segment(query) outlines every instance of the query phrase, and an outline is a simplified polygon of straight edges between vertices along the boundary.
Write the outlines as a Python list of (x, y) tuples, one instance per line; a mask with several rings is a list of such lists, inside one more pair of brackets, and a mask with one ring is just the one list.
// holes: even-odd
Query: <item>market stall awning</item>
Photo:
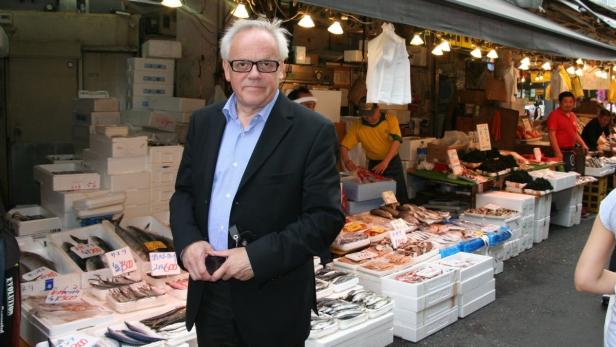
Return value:
[(483, 1), (479, 0), (339, 0), (299, 0), (303, 3), (330, 8), (340, 11), (397, 23), (401, 23), (451, 33), (455, 33), (481, 39), (510, 47), (535, 51), (558, 56), (599, 60), (616, 60), (616, 47), (592, 39), (502, 0)]

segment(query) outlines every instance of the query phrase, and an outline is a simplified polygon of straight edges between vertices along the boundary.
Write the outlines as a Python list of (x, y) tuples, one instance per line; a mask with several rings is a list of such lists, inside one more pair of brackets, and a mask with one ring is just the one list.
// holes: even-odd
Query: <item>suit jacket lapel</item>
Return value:
[(284, 95), (280, 94), (270, 114), (250, 159), (238, 188), (238, 193), (248, 181), (259, 169), (273, 152), (291, 127), (291, 121), (288, 119), (293, 117), (293, 112), (290, 106), (290, 101)]
[(226, 125), (226, 119), (222, 111), (222, 105), (214, 117), (210, 117), (210, 122), (206, 122), (207, 129), (200, 133), (205, 134), (205, 159), (204, 163), (206, 188), (206, 195), (208, 199), (211, 194), (219, 150)]

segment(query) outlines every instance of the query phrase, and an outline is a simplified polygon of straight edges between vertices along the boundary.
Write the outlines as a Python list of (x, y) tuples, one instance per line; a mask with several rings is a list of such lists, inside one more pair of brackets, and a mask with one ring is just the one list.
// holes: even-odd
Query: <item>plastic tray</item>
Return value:
[(330, 246), (334, 249), (344, 252), (348, 252), (358, 250), (366, 247), (370, 245), (370, 238), (367, 238), (360, 240), (342, 245), (337, 244)]
[(318, 339), (328, 335), (330, 335), (334, 333), (339, 329), (338, 325), (335, 321), (330, 328), (319, 330), (320, 331), (312, 330), (310, 332), (309, 339)]
[[(447, 286), (455, 282), (456, 274), (456, 270), (452, 268), (443, 266), (433, 263), (429, 263), (425, 264), (421, 264), (412, 267), (406, 271), (402, 271), (393, 275), (386, 277), (383, 282), (383, 291), (390, 293), (395, 293), (406, 296), (415, 298), (423, 296), (443, 287)], [(434, 268), (443, 272), (442, 274), (419, 283), (408, 283), (396, 280), (395, 277), (407, 271), (420, 270), (425, 269), (429, 267)]]

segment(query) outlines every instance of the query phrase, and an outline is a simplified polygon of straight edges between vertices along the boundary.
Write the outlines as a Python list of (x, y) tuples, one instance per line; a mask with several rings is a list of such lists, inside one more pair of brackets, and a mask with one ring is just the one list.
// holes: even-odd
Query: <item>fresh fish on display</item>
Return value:
[[(82, 258), (70, 248), (76, 245), (68, 241), (62, 244), (62, 250), (84, 271), (92, 271), (104, 268), (106, 267), (104, 259), (102, 255), (99, 255), (86, 258)], [(69, 235), (72, 240), (77, 244), (90, 244), (98, 246), (105, 252), (108, 252), (114, 249), (110, 245), (99, 237), (93, 236), (88, 239), (82, 239), (73, 235)]]
[(381, 206), (380, 209), (389, 213), (392, 217), (396, 218), (399, 216), (399, 212), (394, 208), (386, 205), (385, 206)]
[(350, 275), (345, 275), (337, 277), (331, 281), (332, 284), (337, 286), (351, 281), (355, 281), (357, 278), (356, 276)]
[(345, 310), (342, 310), (334, 314), (334, 318), (338, 319), (339, 320), (349, 320), (365, 314), (363, 310), (359, 309), (349, 309)]
[(185, 279), (180, 279), (172, 281), (166, 282), (167, 285), (172, 288), (178, 290), (184, 290), (188, 289), (188, 285), (189, 281), (188, 278), (183, 278)]
[(54, 263), (40, 255), (36, 253), (30, 252), (21, 252), (20, 261), (20, 268), (22, 275), (29, 272), (37, 269), (41, 267), (46, 267), (56, 272), (56, 268)]
[(148, 342), (138, 340), (128, 336), (121, 331), (108, 328), (107, 332), (105, 332), (105, 336), (121, 343), (122, 344), (126, 344), (136, 346), (142, 346), (148, 343)]
[(157, 288), (143, 282), (133, 284), (109, 289), (109, 294), (116, 302), (123, 303), (151, 297), (155, 297), (160, 296), (165, 294), (164, 289)]
[[(128, 226), (128, 230), (133, 232), (138, 235), (138, 239), (145, 240), (145, 244), (146, 248), (149, 252), (170, 252), (174, 251), (173, 246), (173, 242), (169, 239), (152, 233), (143, 229), (133, 226)], [(146, 230), (149, 226), (149, 223), (145, 228)]]
[(346, 273), (334, 270), (324, 270), (323, 272), (319, 272), (316, 276), (317, 278), (322, 280), (325, 281), (331, 281), (338, 277), (347, 275), (346, 274)]
[(148, 241), (141, 240), (138, 236), (126, 229), (120, 226), (121, 218), (117, 220), (114, 220), (112, 224), (113, 224), (116, 234), (121, 237), (131, 249), (134, 252), (143, 260), (149, 261), (148, 251), (145, 247), (145, 242)]
[(115, 288), (132, 284), (140, 282), (140, 280), (131, 278), (129, 275), (122, 275), (110, 278), (103, 278), (100, 274), (96, 274), (94, 278), (90, 278), (88, 281), (91, 286), (98, 289), (108, 289)]
[(127, 336), (136, 340), (148, 343), (151, 343), (163, 340), (167, 339), (166, 338), (155, 333), (145, 333), (137, 331), (135, 331), (128, 329), (130, 330), (122, 330), (122, 334), (123, 333)]
[(315, 288), (317, 292), (327, 289), (329, 286), (329, 282), (323, 281), (324, 280), (315, 279)]
[(82, 299), (78, 302), (49, 304), (45, 303), (46, 299), (46, 296), (30, 296), (23, 299), (24, 304), (31, 307), (30, 312), (33, 315), (51, 322), (55, 324), (61, 324), (84, 319), (88, 319), (99, 316), (112, 314), (112, 312), (104, 308), (104, 307), (92, 304)]
[(336, 321), (334, 319), (328, 318), (316, 318), (318, 319), (311, 320), (311, 330), (314, 331), (321, 331), (329, 329), (336, 325)]
[(83, 259), (73, 252), (71, 249), (74, 245), (68, 242), (64, 242), (62, 245), (62, 249), (79, 267), (81, 269), (86, 272), (86, 259)]
[(376, 209), (370, 210), (370, 213), (376, 216), (388, 219), (394, 219), (393, 215), (387, 211), (384, 210), (379, 208), (380, 209)]
[(427, 266), (419, 268), (396, 275), (395, 278), (396, 280), (408, 283), (419, 283), (429, 279), (433, 278), (442, 274), (443, 270), (439, 268), (427, 265)]
[(165, 331), (174, 330), (184, 326), (185, 319), (186, 315), (186, 306), (182, 306), (159, 315), (147, 319), (141, 320), (141, 324), (142, 323), (151, 329), (158, 331)]

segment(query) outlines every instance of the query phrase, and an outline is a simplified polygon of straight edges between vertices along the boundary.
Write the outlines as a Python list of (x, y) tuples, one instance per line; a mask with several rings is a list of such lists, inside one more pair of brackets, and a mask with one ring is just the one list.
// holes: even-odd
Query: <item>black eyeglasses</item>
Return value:
[(232, 71), (237, 72), (246, 73), (251, 71), (254, 65), (256, 65), (259, 72), (264, 73), (272, 73), (277, 71), (280, 64), (277, 60), (261, 60), (257, 61), (245, 60), (230, 60), (229, 63), (231, 67)]

